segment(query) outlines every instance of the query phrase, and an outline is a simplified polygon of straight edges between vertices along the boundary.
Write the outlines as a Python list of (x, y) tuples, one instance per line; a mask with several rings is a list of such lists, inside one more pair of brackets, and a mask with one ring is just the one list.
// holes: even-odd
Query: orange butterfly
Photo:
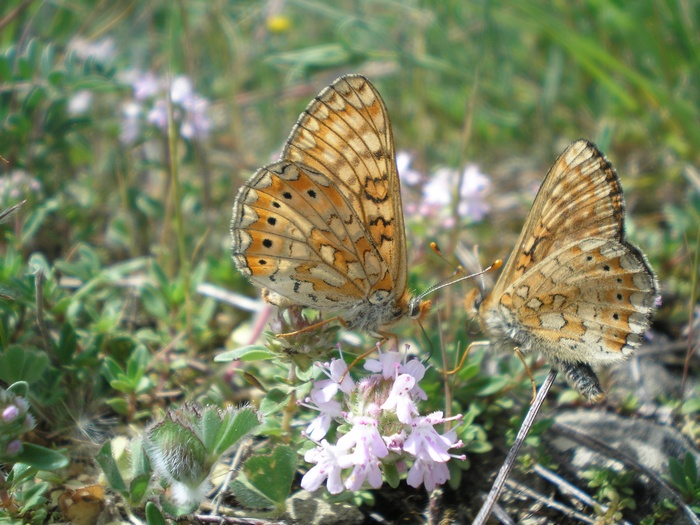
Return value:
[(300, 116), (288, 139), (280, 159), (258, 170), (240, 190), (234, 204), (231, 228), (234, 261), (238, 269), (256, 285), (262, 287), (267, 301), (282, 307), (297, 305), (325, 312), (339, 312), (338, 318), (346, 325), (380, 337), (387, 337), (383, 329), (404, 317), (418, 319), (430, 308), (430, 302), (409, 295), (407, 288), (406, 239), (392, 129), (386, 107), (375, 87), (362, 75), (348, 75), (338, 79), (320, 93)]

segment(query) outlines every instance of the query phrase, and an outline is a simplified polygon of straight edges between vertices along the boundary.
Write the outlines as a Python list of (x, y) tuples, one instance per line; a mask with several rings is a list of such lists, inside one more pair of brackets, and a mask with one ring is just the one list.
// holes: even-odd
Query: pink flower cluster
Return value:
[(186, 139), (202, 140), (208, 138), (212, 125), (209, 113), (210, 102), (194, 90), (191, 80), (184, 76), (178, 76), (169, 81), (150, 72), (131, 71), (125, 75), (125, 80), (133, 87), (133, 99), (126, 102), (122, 109), (122, 122), (120, 136), (122, 143), (129, 144), (135, 142), (141, 134), (144, 121), (166, 133), (168, 125), (167, 91), (170, 91), (170, 97), (174, 110), (174, 117), (177, 122), (181, 136)]
[[(435, 412), (427, 416), (420, 416), (416, 402), (427, 399), (427, 394), (417, 385), (425, 373), (426, 367), (417, 360), (406, 361), (406, 355), (395, 351), (380, 353), (379, 359), (368, 359), (363, 367), (371, 373), (357, 382), (350, 377), (346, 363), (342, 360), (333, 360), (329, 363), (319, 364), (328, 378), (314, 383), (311, 393), (301, 405), (317, 410), (319, 414), (306, 429), (306, 435), (318, 445), (304, 454), (305, 460), (315, 465), (304, 475), (300, 486), (309, 491), (316, 491), (325, 481), (330, 494), (337, 494), (346, 489), (355, 491), (367, 484), (374, 488), (381, 487), (383, 480), (382, 469), (390, 465), (402, 473), (407, 472), (406, 482), (415, 488), (423, 484), (430, 491), (450, 478), (447, 462), (450, 458), (467, 459), (464, 455), (458, 456), (448, 453), (450, 449), (464, 446), (454, 430), (439, 435), (434, 426), (450, 421), (461, 419), (461, 415), (445, 419), (442, 412)], [(337, 443), (332, 444), (325, 438), (334, 422), (339, 426)]]

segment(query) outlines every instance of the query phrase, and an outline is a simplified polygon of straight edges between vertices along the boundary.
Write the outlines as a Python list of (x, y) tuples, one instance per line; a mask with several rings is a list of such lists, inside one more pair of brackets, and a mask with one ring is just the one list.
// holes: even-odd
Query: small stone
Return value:
[(301, 523), (309, 525), (352, 525), (364, 523), (364, 516), (357, 507), (347, 502), (331, 503), (324, 498), (324, 491), (320, 490), (313, 493), (302, 490), (289, 497), (286, 503), (287, 515), (297, 523)]

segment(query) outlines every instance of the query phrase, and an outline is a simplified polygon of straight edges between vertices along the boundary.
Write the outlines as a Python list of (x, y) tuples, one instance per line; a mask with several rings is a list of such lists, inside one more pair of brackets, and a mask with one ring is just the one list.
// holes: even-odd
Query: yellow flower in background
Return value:
[(267, 18), (267, 27), (270, 32), (275, 33), (281, 33), (286, 32), (290, 28), (292, 24), (290, 18), (286, 16), (280, 15), (274, 15)]

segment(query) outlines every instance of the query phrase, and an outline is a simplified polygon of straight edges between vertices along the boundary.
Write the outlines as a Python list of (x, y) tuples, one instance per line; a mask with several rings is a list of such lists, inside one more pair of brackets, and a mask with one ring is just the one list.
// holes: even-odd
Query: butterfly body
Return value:
[(650, 325), (658, 293), (656, 279), (643, 254), (626, 240), (624, 234), (624, 204), (619, 179), (608, 162), (592, 143), (580, 139), (570, 145), (554, 164), (539, 191), (516, 246), (493, 290), (477, 305), (481, 325), (497, 348), (518, 347), (522, 352), (539, 351), (563, 370), (572, 385), (593, 402), (604, 397), (591, 366), (615, 363), (628, 358), (642, 342), (643, 335)]
[(399, 184), (391, 126), (386, 108), (379, 94), (368, 80), (358, 75), (348, 75), (337, 80), (317, 96), (300, 116), (288, 139), (280, 160), (258, 170), (239, 192), (234, 205), (232, 222), (233, 258), (237, 268), (255, 284), (267, 290), (266, 299), (282, 307), (297, 305), (325, 312), (337, 312), (348, 326), (375, 335), (404, 316), (417, 317), (430, 306), (428, 301), (414, 306), (406, 289), (406, 245)]

